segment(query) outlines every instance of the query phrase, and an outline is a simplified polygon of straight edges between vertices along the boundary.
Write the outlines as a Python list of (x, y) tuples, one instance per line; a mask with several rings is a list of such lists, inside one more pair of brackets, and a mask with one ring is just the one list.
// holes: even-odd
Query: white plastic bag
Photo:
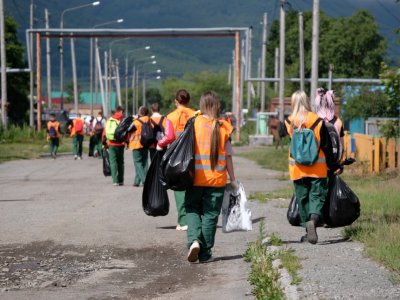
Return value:
[(222, 229), (224, 233), (235, 231), (248, 231), (252, 230), (252, 219), (251, 212), (247, 205), (247, 198), (242, 184), (239, 181), (238, 185), (238, 189), (234, 189), (228, 184), (225, 189), (223, 202), (222, 207)]

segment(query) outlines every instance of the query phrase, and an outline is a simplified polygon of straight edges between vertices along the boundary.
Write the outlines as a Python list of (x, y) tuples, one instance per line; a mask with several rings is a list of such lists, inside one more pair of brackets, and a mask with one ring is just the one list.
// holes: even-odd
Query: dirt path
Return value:
[[(301, 294), (304, 298), (329, 299), (375, 299), (400, 297), (399, 289), (389, 282), (389, 272), (363, 257), (361, 244), (348, 242), (338, 243), (323, 243), (316, 246), (296, 243), (302, 231), (288, 225), (284, 218), (285, 210), (280, 202), (266, 205), (252, 202), (251, 207), (255, 224), (252, 232), (224, 234), (218, 228), (215, 251), (216, 262), (194, 266), (186, 262), (185, 233), (175, 231), (176, 215), (172, 196), (170, 215), (160, 218), (152, 218), (145, 215), (141, 207), (141, 189), (132, 187), (133, 169), (131, 153), (126, 152), (126, 185), (122, 187), (112, 187), (109, 178), (102, 177), (100, 160), (86, 158), (82, 161), (73, 161), (69, 156), (52, 161), (48, 159), (12, 162), (0, 165), (0, 299), (214, 299), (254, 299), (250, 294), (251, 288), (247, 281), (249, 266), (242, 258), (247, 242), (256, 240), (258, 223), (262, 218), (266, 217), (268, 233), (277, 232), (303, 259)], [(291, 184), (274, 178), (282, 173), (265, 170), (245, 159), (235, 158), (237, 176), (243, 183), (248, 193), (255, 191), (269, 191)], [(337, 231), (320, 232), (321, 241), (332, 240), (341, 241)]]
[[(185, 233), (175, 231), (176, 217), (174, 202), (172, 196), (170, 215), (160, 218), (147, 217), (141, 209), (141, 189), (131, 186), (134, 174), (131, 152), (126, 152), (126, 185), (122, 187), (111, 187), (110, 179), (102, 177), (100, 160), (86, 158), (82, 161), (74, 161), (69, 157), (63, 157), (54, 161), (47, 159), (9, 162), (0, 166), (0, 299), (103, 299), (116, 298), (139, 299), (147, 298), (172, 299), (252, 299), (247, 295), (251, 289), (247, 282), (248, 265), (242, 258), (247, 242), (254, 241), (258, 231), (224, 234), (218, 229), (215, 251), (216, 261), (210, 264), (190, 265), (186, 260)], [(262, 170), (253, 163), (237, 158), (237, 175), (244, 183), (249, 193), (261, 186), (265, 189), (273, 189), (286, 184), (273, 179), (275, 173)], [(254, 203), (253, 208), (255, 223), (266, 214), (264, 206)]]

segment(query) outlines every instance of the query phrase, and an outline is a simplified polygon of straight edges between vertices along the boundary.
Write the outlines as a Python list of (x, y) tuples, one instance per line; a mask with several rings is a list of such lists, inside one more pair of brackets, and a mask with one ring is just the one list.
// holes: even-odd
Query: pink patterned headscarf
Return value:
[(333, 90), (328, 90), (330, 91), (325, 92), (323, 88), (318, 88), (317, 91), (317, 95), (315, 99), (315, 102), (316, 112), (319, 117), (325, 120), (330, 121), (334, 118), (335, 114), (335, 108), (334, 99), (335, 95)]

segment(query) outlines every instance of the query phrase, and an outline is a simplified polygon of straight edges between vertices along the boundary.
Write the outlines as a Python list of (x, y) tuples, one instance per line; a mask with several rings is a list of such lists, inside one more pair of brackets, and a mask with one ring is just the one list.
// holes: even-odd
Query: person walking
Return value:
[(73, 152), (74, 158), (75, 160), (79, 159), (80, 160), (82, 159), (83, 143), (85, 132), (85, 125), (80, 113), (77, 113), (77, 118), (73, 120), (71, 125), (69, 125), (70, 135), (73, 139)]
[(106, 125), (106, 120), (104, 119), (102, 111), (99, 111), (96, 118), (94, 118), (92, 125), (92, 135), (94, 138), (95, 146), (95, 150), (94, 157), (100, 157), (101, 159), (102, 153), (102, 134)]
[[(151, 106), (151, 110), (152, 114), (150, 118), (152, 125), (153, 128), (157, 127), (157, 131), (156, 138), (157, 142), (163, 138), (164, 137), (167, 120), (165, 116), (161, 115), (159, 112), (160, 108), (158, 103), (153, 103)], [(152, 159), (153, 158), (156, 152), (156, 145), (149, 147), (150, 159)]]
[[(318, 243), (318, 237), (316, 228), (322, 219), (322, 210), (328, 191), (328, 182), (327, 177), (328, 167), (326, 158), (332, 156), (332, 150), (328, 132), (324, 124), (317, 114), (312, 111), (309, 99), (304, 91), (298, 91), (292, 94), (291, 101), (292, 113), (285, 122), (286, 129), (291, 139), (296, 129), (297, 130), (311, 129), (314, 135), (318, 146), (319, 144), (317, 160), (310, 165), (301, 164), (295, 161), (289, 150), (289, 171), (290, 177), (293, 182), (301, 220), (301, 225), (306, 228), (306, 234), (301, 239), (302, 242), (307, 241), (312, 244)], [(336, 172), (337, 168), (332, 170)]]
[(105, 128), (105, 135), (107, 140), (107, 144), (109, 153), (110, 163), (111, 170), (112, 182), (114, 186), (124, 186), (124, 154), (125, 142), (120, 142), (115, 140), (114, 135), (116, 129), (123, 118), (123, 111), (122, 107), (117, 107), (113, 115), (107, 120)]
[(141, 143), (142, 125), (150, 121), (148, 108), (144, 106), (141, 106), (138, 111), (138, 118), (133, 121), (134, 125), (134, 129), (129, 136), (129, 147), (132, 151), (133, 159), (135, 170), (135, 174), (133, 186), (137, 187), (144, 184), (145, 179), (147, 171), (147, 164), (149, 152), (147, 147), (146, 149)]
[(230, 143), (230, 138), (233, 128), (226, 120), (219, 118), (220, 112), (220, 102), (216, 93), (210, 91), (205, 93), (201, 96), (200, 103), (200, 108), (201, 114), (196, 117), (194, 122), (195, 150), (195, 174), (193, 186), (186, 191), (185, 198), (186, 217), (188, 226), (187, 237), (187, 245), (189, 249), (187, 258), (189, 262), (208, 262), (212, 257), (212, 249), (214, 245), (216, 230), (223, 199), (225, 187), (227, 183), (227, 175), (229, 175), (230, 181), (233, 187), (237, 189), (237, 184), (234, 173), (232, 157), (233, 153)]
[[(164, 138), (159, 141), (157, 146), (159, 150), (166, 147), (170, 143), (174, 140), (171, 137), (171, 133), (174, 137), (174, 139), (178, 138), (183, 132), (188, 119), (194, 116), (195, 112), (194, 110), (188, 107), (190, 100), (190, 96), (189, 92), (184, 89), (181, 89), (176, 92), (175, 100), (174, 100), (176, 108), (174, 111), (167, 115), (167, 119), (172, 123), (172, 127), (165, 125), (171, 130), (168, 130), (168, 135), (165, 133)], [(178, 218), (177, 223), (176, 230), (181, 230), (186, 231), (188, 227), (186, 219), (186, 212), (184, 203), (185, 199), (185, 191), (174, 191), (176, 206), (178, 214)]]
[(50, 149), (51, 157), (56, 160), (57, 155), (57, 151), (59, 146), (60, 136), (61, 138), (60, 124), (56, 119), (55, 114), (50, 114), (50, 119), (48, 123), (47, 124), (47, 140), (49, 141), (50, 145)]

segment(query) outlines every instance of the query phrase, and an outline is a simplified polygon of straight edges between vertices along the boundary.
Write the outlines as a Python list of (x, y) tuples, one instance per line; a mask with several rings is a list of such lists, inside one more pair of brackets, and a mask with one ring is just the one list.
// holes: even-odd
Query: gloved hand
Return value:
[(158, 151), (163, 151), (164, 149), (157, 144), (156, 149)]
[(232, 188), (232, 189), (237, 190), (239, 187), (239, 182), (236, 180), (234, 180), (230, 182), (230, 184)]

